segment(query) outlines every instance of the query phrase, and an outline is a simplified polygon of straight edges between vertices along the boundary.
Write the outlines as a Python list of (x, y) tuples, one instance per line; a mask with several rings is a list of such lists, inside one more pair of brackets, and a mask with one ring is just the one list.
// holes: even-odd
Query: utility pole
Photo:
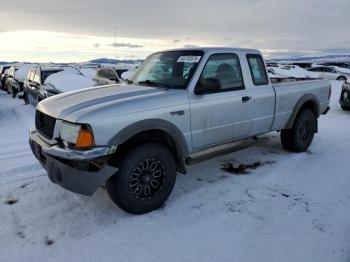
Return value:
[(115, 33), (114, 38), (115, 36), (114, 47), (114, 55), (116, 66), (117, 64), (117, 28), (115, 25)]

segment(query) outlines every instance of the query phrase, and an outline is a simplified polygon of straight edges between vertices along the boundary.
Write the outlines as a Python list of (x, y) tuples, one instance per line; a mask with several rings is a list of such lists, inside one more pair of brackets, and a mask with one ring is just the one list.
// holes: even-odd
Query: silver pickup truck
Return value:
[(186, 166), (197, 162), (196, 159), (206, 159), (226, 147), (233, 145), (238, 141), (273, 131), (280, 131), (282, 144), (285, 149), (294, 152), (303, 152), (308, 148), (318, 130), (317, 122), (320, 115), (328, 113), (331, 90), (330, 82), (318, 79), (298, 82), (275, 84), (268, 77), (263, 58), (259, 50), (224, 48), (200, 48), (196, 49), (179, 49), (160, 52), (150, 55), (130, 79), (128, 84), (93, 87), (54, 96), (39, 103), (36, 112), (35, 127), (30, 129), (30, 143), (33, 153), (47, 171), (51, 181), (71, 191), (85, 195), (92, 195), (101, 185), (106, 184), (107, 191), (113, 202), (125, 211), (135, 214), (142, 214), (158, 208), (168, 197), (173, 189), (177, 172), (186, 174)]

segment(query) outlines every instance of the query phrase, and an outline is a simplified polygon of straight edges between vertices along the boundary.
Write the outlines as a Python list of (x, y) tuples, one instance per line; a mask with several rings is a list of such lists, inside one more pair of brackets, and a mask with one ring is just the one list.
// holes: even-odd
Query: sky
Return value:
[[(172, 48), (204, 46), (220, 46), (258, 48), (269, 58), (277, 58), (301, 55), (313, 55), (350, 53), (350, 0), (193, 0), (154, 0), (140, 1), (130, 0), (124, 1), (114, 0), (12, 0), (10, 1), (1, 1), (0, 16), (0, 61), (63, 62), (82, 62), (97, 58), (142, 59), (154, 51)], [(115, 32), (117, 32), (117, 39), (115, 43)]]

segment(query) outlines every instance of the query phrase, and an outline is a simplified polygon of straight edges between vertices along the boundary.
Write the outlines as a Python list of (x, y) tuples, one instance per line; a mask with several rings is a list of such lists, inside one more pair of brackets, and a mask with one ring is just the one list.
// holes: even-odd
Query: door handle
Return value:
[(246, 103), (253, 97), (249, 96), (243, 96), (242, 98), (242, 102), (245, 103)]

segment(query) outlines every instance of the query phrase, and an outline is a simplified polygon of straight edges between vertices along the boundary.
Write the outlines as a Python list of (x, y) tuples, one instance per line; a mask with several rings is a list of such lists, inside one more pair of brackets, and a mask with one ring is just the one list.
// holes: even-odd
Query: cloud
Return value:
[(135, 48), (142, 48), (143, 46), (144, 45), (140, 45), (128, 43), (111, 43), (113, 44), (109, 44), (106, 46), (119, 47)]
[[(344, 0), (297, 0), (291, 1), (269, 0), (222, 0), (218, 1), (206, 0), (192, 0), (190, 4), (187, 0), (168, 1), (158, 0), (139, 1), (133, 0), (124, 1), (106, 0), (95, 1), (91, 0), (62, 0), (58, 1), (50, 0), (38, 0), (33, 1), (13, 0), (1, 2), (1, 28), (7, 31), (26, 30), (36, 30), (67, 33), (73, 35), (84, 35), (108, 39), (97, 39), (88, 43), (92, 49), (95, 42), (103, 43), (97, 51), (101, 51), (105, 43), (113, 42), (115, 26), (118, 28), (118, 39), (123, 43), (118, 43), (116, 47), (132, 48), (134, 52), (139, 51), (150, 52), (151, 48), (156, 47), (145, 43), (158, 43), (157, 48), (164, 49), (173, 47), (178, 43), (182, 44), (194, 42), (201, 46), (219, 46), (248, 47), (262, 49), (287, 50), (322, 50), (332, 48), (349, 46), (350, 40), (349, 28), (350, 22), (350, 0)], [(144, 39), (144, 42), (131, 41), (122, 39)], [(77, 39), (81, 43), (88, 41), (85, 39)]]

